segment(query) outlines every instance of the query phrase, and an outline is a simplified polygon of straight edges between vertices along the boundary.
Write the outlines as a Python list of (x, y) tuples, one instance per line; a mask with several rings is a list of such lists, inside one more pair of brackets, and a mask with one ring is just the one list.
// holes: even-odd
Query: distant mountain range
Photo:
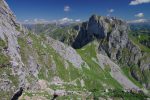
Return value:
[(136, 20), (126, 21), (130, 24), (142, 24), (143, 23), (150, 24), (150, 20), (144, 19), (138, 19)]
[(48, 20), (40, 19), (29, 20), (25, 20), (25, 21), (21, 23), (25, 25), (29, 25), (42, 24), (50, 24), (63, 25), (68, 25), (74, 23), (79, 23), (82, 21), (79, 19), (74, 20), (66, 17), (61, 19), (49, 21)]

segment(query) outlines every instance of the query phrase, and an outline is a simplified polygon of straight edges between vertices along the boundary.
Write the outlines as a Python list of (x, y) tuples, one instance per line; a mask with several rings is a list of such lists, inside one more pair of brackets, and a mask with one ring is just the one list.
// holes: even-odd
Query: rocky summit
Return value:
[[(150, 49), (142, 44), (136, 41), (137, 37), (133, 37), (134, 31), (130, 29), (129, 25), (124, 21), (112, 17), (108, 17), (93, 15), (90, 17), (89, 21), (81, 23), (75, 24), (70, 24), (64, 27), (56, 26), (52, 28), (53, 24), (45, 25), (40, 25), (42, 30), (41, 35), (35, 28), (34, 31), (27, 29), (16, 21), (16, 17), (10, 9), (5, 0), (0, 0), (0, 100), (69, 100), (145, 100), (149, 98), (150, 88)], [(51, 31), (44, 31), (48, 29)], [(55, 31), (50, 30), (54, 28)], [(60, 32), (55, 35), (56, 32)], [(65, 36), (61, 35), (64, 34)]]
[[(144, 72), (149, 73), (150, 63), (150, 61), (149, 52), (145, 52), (137, 45), (134, 42), (128, 35), (131, 31), (127, 23), (123, 21), (112, 17), (112, 18), (100, 16), (93, 15), (89, 20), (89, 21), (82, 24), (81, 28), (77, 37), (73, 44), (73, 47), (76, 48), (81, 48), (91, 42), (91, 41), (98, 40), (98, 51), (99, 53), (107, 56), (113, 61), (117, 63), (122, 67), (130, 67), (128, 68), (134, 67), (131, 71), (132, 76), (143, 84), (145, 84), (146, 87), (149, 88), (149, 82), (144, 82), (144, 77), (149, 80), (147, 76), (149, 76), (148, 74), (144, 75), (146, 73)], [(136, 68), (137, 70), (138, 68), (139, 72), (135, 71)], [(142, 61), (142, 65), (141, 63)]]

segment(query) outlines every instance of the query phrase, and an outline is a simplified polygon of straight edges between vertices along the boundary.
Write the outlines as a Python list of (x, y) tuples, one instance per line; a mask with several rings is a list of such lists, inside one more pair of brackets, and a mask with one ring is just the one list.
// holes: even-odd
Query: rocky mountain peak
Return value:
[(5, 1), (6, 0), (0, 0), (0, 17), (3, 18), (4, 21), (6, 21), (4, 19), (7, 19), (13, 26), (13, 24), (16, 25), (16, 19), (13, 13), (10, 9), (8, 5)]
[[(94, 15), (93, 15), (90, 17), (88, 22), (84, 22), (81, 27), (78, 35), (75, 42), (73, 43), (73, 47), (76, 48), (80, 48), (85, 45), (91, 41), (95, 38), (99, 39), (103, 39), (105, 38), (109, 39), (109, 37), (121, 37), (117, 39), (119, 40), (117, 41), (126, 40), (128, 38), (127, 33), (129, 30), (129, 29), (126, 22), (123, 21), (115, 18), (113, 17), (106, 17)], [(126, 41), (121, 41), (124, 42)]]
[[(89, 20), (88, 22), (84, 22), (81, 27), (78, 35), (73, 44), (73, 46), (76, 50), (77, 49), (81, 48), (89, 43), (94, 40), (98, 40), (99, 47), (98, 48), (99, 53), (109, 57), (111, 60), (121, 65), (122, 66), (129, 66), (131, 67), (136, 66), (137, 70), (138, 69), (140, 68), (140, 72), (141, 74), (143, 70), (143, 68), (146, 72), (147, 67), (148, 69), (150, 64), (147, 62), (149, 59), (150, 58), (144, 55), (147, 54), (142, 52), (140, 47), (136, 45), (135, 44), (129, 37), (128, 35), (131, 30), (130, 29), (130, 28), (126, 22), (122, 20), (114, 18), (115, 17), (106, 17), (94, 15), (92, 15)], [(142, 82), (144, 79), (140, 78), (144, 76), (141, 75), (143, 74), (139, 75), (138, 72), (134, 70), (136, 69), (132, 69), (132, 73), (133, 77)], [(149, 87), (149, 83), (146, 83), (147, 87)], [(145, 64), (141, 64), (141, 62), (145, 62)]]

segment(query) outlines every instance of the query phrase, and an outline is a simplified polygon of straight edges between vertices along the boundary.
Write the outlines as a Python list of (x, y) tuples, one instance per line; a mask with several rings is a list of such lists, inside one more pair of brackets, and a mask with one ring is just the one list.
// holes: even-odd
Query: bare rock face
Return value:
[(60, 42), (51, 38), (52, 37), (48, 37), (48, 43), (50, 43), (50, 44), (53, 48), (53, 50), (54, 48), (56, 52), (66, 60), (72, 63), (75, 67), (80, 68), (81, 68), (81, 66), (85, 63), (82, 59), (78, 53), (77, 55), (77, 52), (71, 47), (67, 46)]
[(110, 72), (113, 78), (115, 78), (121, 85), (122, 83), (122, 86), (126, 89), (131, 89), (132, 88), (139, 89), (136, 85), (131, 82), (124, 74), (122, 74), (120, 67), (109, 59), (108, 57), (101, 54), (98, 54), (97, 56), (99, 60), (99, 64), (100, 63), (102, 68), (104, 68), (106, 64), (107, 65), (110, 67), (111, 72)]
[[(131, 72), (134, 78), (142, 83), (144, 79), (144, 74), (141, 73), (145, 72), (148, 69), (150, 69), (150, 62), (149, 57), (144, 54), (148, 54), (143, 52), (142, 51), (137, 45), (135, 45), (133, 41), (128, 38), (128, 34), (130, 30), (130, 29), (127, 24), (127, 23), (121, 20), (114, 18), (92, 15), (88, 22), (84, 22), (81, 27), (78, 35), (75, 41), (72, 46), (76, 49), (80, 48), (87, 44), (95, 39), (97, 39), (99, 42), (99, 52), (104, 55), (107, 56), (113, 61), (121, 65), (122, 66), (127, 66), (131, 67), (136, 66), (135, 68), (132, 68), (132, 72)], [(150, 82), (146, 82), (147, 86), (147, 88), (149, 88), (149, 84)], [(140, 71), (141, 75), (139, 73)], [(138, 71), (136, 70), (139, 69)], [(145, 76), (147, 77), (146, 74)]]
[(73, 48), (77, 49), (82, 47), (87, 44), (93, 40), (92, 36), (94, 35), (90, 34), (87, 34), (88, 24), (88, 22), (83, 22), (80, 28), (80, 30), (75, 40), (72, 45)]
[[(1, 77), (3, 81), (0, 81), (0, 91), (3, 91), (3, 93), (8, 92), (11, 94), (8, 97), (14, 93), (19, 87), (23, 87), (25, 82), (25, 78), (24, 67), (23, 67), (24, 65), (21, 59), (21, 57), (19, 53), (19, 47), (17, 39), (17, 35), (18, 37), (20, 34), (19, 29), (20, 31), (22, 27), (17, 22), (16, 24), (16, 19), (12, 12), (5, 1), (6, 0), (0, 0), (0, 39), (2, 42), (3, 40), (6, 45), (0, 53), (0, 54), (4, 55), (8, 57), (9, 65), (8, 63), (5, 67), (5, 69), (3, 63), (2, 65), (0, 70), (3, 70), (3, 72), (1, 72)], [(16, 77), (16, 79), (10, 78), (11, 77)], [(3, 57), (2, 59), (4, 59)], [(4, 62), (0, 62), (2, 63)], [(3, 78), (2, 76), (3, 74)], [(15, 83), (14, 81), (15, 80)], [(3, 88), (4, 87), (6, 88)]]
[(89, 20), (87, 32), (89, 34), (94, 34), (94, 36), (96, 36), (98, 38), (103, 38), (107, 36), (107, 33), (109, 29), (108, 30), (109, 26), (109, 22), (108, 24), (105, 20), (109, 21), (107, 18), (100, 16), (93, 15)]
[(73, 43), (73, 47), (76, 48), (80, 48), (82, 47), (96, 38), (96, 39), (100, 40), (99, 50), (100, 50), (102, 54), (107, 55), (112, 59), (119, 59), (119, 58), (122, 48), (125, 48), (127, 45), (129, 40), (128, 37), (128, 33), (129, 29), (126, 23), (120, 20), (114, 18), (110, 18), (106, 17), (93, 15), (89, 20), (88, 22), (83, 23), (80, 29), (80, 31), (75, 42)]
[[(93, 17), (92, 15), (88, 22), (84, 22), (81, 27), (80, 30), (80, 31), (74, 43), (73, 42), (73, 47), (76, 48), (80, 48), (82, 47), (91, 41), (95, 38), (100, 39), (105, 39), (105, 38), (110, 40), (110, 42), (119, 42), (122, 47), (125, 46), (128, 40), (127, 31), (128, 28), (126, 23), (120, 20), (118, 20), (114, 18), (108, 18), (106, 17), (93, 15)], [(110, 44), (111, 47), (114, 44)]]

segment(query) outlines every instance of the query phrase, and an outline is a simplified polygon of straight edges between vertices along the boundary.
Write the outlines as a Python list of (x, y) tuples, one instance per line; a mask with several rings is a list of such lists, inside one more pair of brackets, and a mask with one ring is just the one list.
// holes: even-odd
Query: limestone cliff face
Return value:
[[(17, 90), (19, 86), (23, 86), (25, 81), (24, 78), (25, 77), (23, 72), (24, 68), (23, 67), (24, 65), (22, 61), (21, 62), (21, 57), (19, 53), (19, 47), (17, 39), (17, 35), (18, 37), (20, 34), (20, 32), (18, 30), (19, 27), (21, 30), (21, 26), (17, 23), (16, 24), (16, 19), (12, 12), (5, 1), (6, 0), (0, 0), (0, 41), (4, 43), (2, 44), (6, 44), (5, 45), (1, 45), (1, 50), (0, 54), (4, 56), (1, 56), (1, 58), (1, 63), (8, 61), (6, 62), (8, 63), (2, 64), (0, 64), (1, 70), (4, 70), (1, 73), (0, 90), (1, 91), (9, 91), (9, 93), (13, 92)], [(9, 79), (13, 77), (20, 77), (16, 79), (16, 83), (20, 83), (18, 85), (14, 84), (13, 80)], [(4, 60), (5, 61), (2, 61), (6, 56), (8, 58)], [(9, 71), (8, 73), (6, 72), (5, 71), (5, 70)], [(8, 74), (9, 72), (9, 76)]]
[[(89, 20), (88, 22), (84, 22), (81, 27), (78, 35), (73, 45), (74, 48), (80, 48), (87, 44), (95, 39), (97, 39), (99, 42), (99, 52), (104, 55), (108, 56), (110, 58), (115, 62), (121, 65), (122, 66), (136, 66), (135, 70), (134, 67), (131, 73), (135, 79), (136, 78), (139, 81), (143, 82), (143, 84), (145, 83), (142, 78), (144, 74), (139, 75), (137, 71), (136, 73), (136, 69), (140, 69), (140, 73), (142, 73), (148, 69), (150, 68), (150, 64), (149, 57), (146, 56), (147, 53), (142, 52), (141, 48), (140, 48), (136, 45), (135, 45), (133, 41), (129, 39), (128, 34), (130, 30), (130, 29), (127, 24), (127, 23), (121, 20), (115, 19), (117, 18), (112, 18), (100, 16), (93, 15)], [(150, 82), (146, 82), (148, 88)], [(144, 58), (146, 59), (141, 59)], [(145, 62), (147, 63), (144, 63)]]
[[(86, 44), (91, 41), (95, 38), (100, 39), (104, 39), (104, 38), (111, 41), (110, 42), (110, 43), (118, 41), (120, 43), (119, 45), (123, 47), (125, 46), (128, 40), (127, 31), (128, 28), (126, 23), (121, 21), (122, 20), (118, 20), (113, 18), (108, 18), (106, 17), (93, 15), (89, 20), (89, 21), (82, 24), (79, 34), (76, 40), (73, 45), (74, 48), (80, 48)], [(114, 44), (110, 44), (111, 47)]]

